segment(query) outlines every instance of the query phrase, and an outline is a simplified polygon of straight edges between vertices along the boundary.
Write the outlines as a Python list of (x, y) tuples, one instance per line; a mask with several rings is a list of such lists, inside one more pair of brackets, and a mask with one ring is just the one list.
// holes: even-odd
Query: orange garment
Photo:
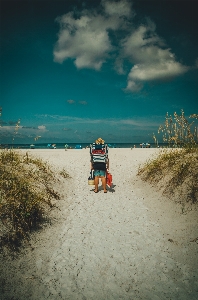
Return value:
[(111, 187), (112, 183), (112, 174), (110, 174), (107, 170), (106, 172), (106, 183), (108, 187)]

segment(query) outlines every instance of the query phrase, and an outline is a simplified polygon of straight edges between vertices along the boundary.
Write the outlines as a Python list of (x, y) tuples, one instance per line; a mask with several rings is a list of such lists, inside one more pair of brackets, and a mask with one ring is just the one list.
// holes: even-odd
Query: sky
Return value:
[(45, 0), (0, 0), (0, 107), (2, 108), (0, 134), (0, 143), (59, 143), (89, 143), (101, 136), (107, 143), (130, 143), (153, 142), (152, 135), (157, 132), (159, 125), (164, 123), (166, 113), (172, 114), (184, 110), (186, 116), (198, 113), (198, 39), (197, 35), (198, 23), (198, 0), (133, 0), (82, 0), (49, 1)]

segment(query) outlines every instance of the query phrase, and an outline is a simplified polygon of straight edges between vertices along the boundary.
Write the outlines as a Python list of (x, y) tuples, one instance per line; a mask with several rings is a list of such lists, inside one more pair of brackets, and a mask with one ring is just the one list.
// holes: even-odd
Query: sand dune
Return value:
[(169, 199), (162, 196), (160, 191), (140, 180), (136, 175), (139, 164), (143, 163), (148, 158), (157, 153), (158, 149), (109, 149), (110, 171), (113, 176), (113, 186), (105, 195), (100, 187), (98, 194), (93, 193), (93, 187), (88, 185), (88, 178), (90, 170), (89, 149), (75, 150), (33, 150), (29, 150), (29, 152), (46, 160), (57, 170), (63, 169), (67, 170), (71, 177), (63, 182), (60, 189), (61, 199), (57, 204), (59, 208), (52, 212), (52, 225), (32, 235), (31, 243), (14, 260), (1, 254), (0, 259), (1, 274), (1, 282), (0, 299), (18, 299), (22, 300), (33, 299), (103, 300), (128, 299), (163, 300), (167, 299), (192, 300), (198, 299), (198, 261), (197, 256), (198, 246), (197, 242), (198, 232), (197, 219), (198, 213), (194, 210), (183, 213), (181, 207)]

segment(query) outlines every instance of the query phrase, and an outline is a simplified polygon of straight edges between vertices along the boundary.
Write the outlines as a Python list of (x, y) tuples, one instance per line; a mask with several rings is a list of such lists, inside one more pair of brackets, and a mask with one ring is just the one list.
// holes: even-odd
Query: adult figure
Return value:
[(106, 192), (107, 194), (106, 183), (106, 169), (109, 169), (109, 160), (107, 150), (107, 144), (105, 147), (104, 142), (105, 141), (101, 138), (98, 138), (92, 146), (91, 161), (91, 169), (94, 170), (94, 181), (95, 187), (94, 192), (97, 193), (98, 193), (99, 178), (102, 182), (102, 186), (105, 194)]

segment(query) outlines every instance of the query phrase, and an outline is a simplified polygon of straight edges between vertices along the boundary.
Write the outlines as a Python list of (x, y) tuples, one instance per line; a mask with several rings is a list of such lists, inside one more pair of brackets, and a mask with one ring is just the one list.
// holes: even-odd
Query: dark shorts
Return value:
[(101, 176), (105, 177), (106, 175), (106, 171), (102, 170), (94, 170), (94, 176), (97, 176), (101, 177)]

